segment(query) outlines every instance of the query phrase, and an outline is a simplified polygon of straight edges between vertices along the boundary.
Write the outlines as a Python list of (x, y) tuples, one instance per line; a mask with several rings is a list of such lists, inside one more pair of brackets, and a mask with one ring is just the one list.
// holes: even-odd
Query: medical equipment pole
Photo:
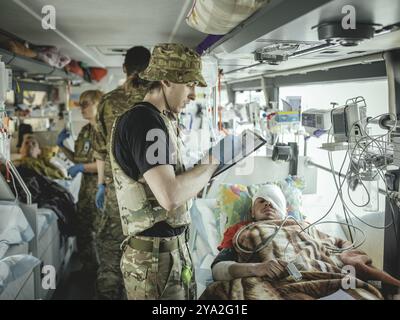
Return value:
[[(310, 160), (308, 160), (306, 164), (312, 166), (314, 166), (329, 173), (332, 173), (332, 171), (331, 169), (318, 164)], [(340, 178), (344, 178), (348, 177), (346, 175), (335, 170), (335, 172), (334, 170), (335, 175), (342, 177)], [(379, 188), (379, 193), (385, 195), (387, 194), (385, 189)]]

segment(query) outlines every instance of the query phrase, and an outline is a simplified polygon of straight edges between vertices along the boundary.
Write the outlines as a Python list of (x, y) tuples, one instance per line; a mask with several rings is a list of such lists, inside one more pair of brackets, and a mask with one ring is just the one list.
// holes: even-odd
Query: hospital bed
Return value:
[(17, 202), (2, 175), (0, 175), (0, 291), (0, 300), (21, 299), (25, 300), (36, 299), (50, 299), (55, 290), (50, 286), (42, 286), (42, 281), (47, 274), (42, 272), (44, 266), (52, 266), (55, 273), (55, 286), (59, 281), (67, 270), (72, 253), (76, 250), (76, 237), (68, 237), (60, 233), (58, 225), (58, 217), (52, 209), (39, 208), (34, 204), (25, 204)]
[[(202, 198), (196, 199), (191, 210), (192, 221), (190, 243), (195, 270), (198, 293), (198, 297), (213, 280), (211, 272), (211, 264), (218, 253), (217, 247), (221, 240), (222, 235), (225, 229), (218, 220), (221, 215), (221, 211), (218, 201), (218, 193), (222, 185), (237, 184), (248, 186), (282, 180), (288, 177), (289, 164), (284, 162), (275, 162), (267, 156), (255, 156), (244, 160), (240, 168), (233, 167), (219, 176), (204, 190)], [(317, 220), (328, 208), (319, 206), (315, 193), (317, 174), (317, 168), (308, 165), (307, 157), (299, 157), (298, 175), (305, 178), (305, 187), (302, 192), (303, 207), (307, 209), (306, 220), (311, 223)], [(383, 232), (373, 229), (354, 221), (354, 225), (362, 229), (368, 234), (366, 241), (360, 248), (370, 256), (378, 268), (383, 268)], [(345, 226), (337, 224), (322, 224), (317, 226), (318, 230), (338, 238), (350, 240), (350, 234)], [(384, 215), (373, 213), (363, 217), (363, 220), (372, 225), (383, 225)], [(340, 222), (344, 222), (342, 217), (330, 215), (326, 220), (334, 220)], [(243, 171), (249, 164), (254, 165), (254, 170)]]
[(1, 201), (0, 204), (0, 299), (34, 299), (34, 268), (41, 262), (32, 255), (31, 247), (34, 237), (34, 232), (20, 207), (15, 202), (9, 201)]
[[(28, 261), (20, 261), (19, 263), (25, 263), (30, 262), (32, 266), (29, 266), (27, 271), (15, 280), (5, 284), (3, 284), (0, 295), (0, 300), (30, 300), (34, 299), (35, 295), (34, 274), (33, 270), (35, 261)], [(26, 258), (30, 257), (29, 254), (28, 243), (22, 243), (24, 244), (15, 245), (11, 246), (6, 253), (0, 260), (0, 264), (8, 258), (18, 256), (22, 256)], [(13, 268), (18, 268), (18, 265), (13, 265)]]

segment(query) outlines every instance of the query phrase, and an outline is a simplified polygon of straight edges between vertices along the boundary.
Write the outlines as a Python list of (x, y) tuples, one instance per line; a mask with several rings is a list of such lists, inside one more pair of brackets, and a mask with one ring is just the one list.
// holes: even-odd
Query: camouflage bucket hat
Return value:
[(197, 86), (206, 87), (207, 84), (203, 77), (201, 72), (202, 64), (200, 55), (193, 50), (181, 44), (176, 44), (168, 43), (166, 44), (159, 44), (154, 47), (148, 67), (144, 71), (139, 74), (139, 77), (145, 80), (154, 81), (168, 80), (175, 83), (186, 83), (195, 82)]

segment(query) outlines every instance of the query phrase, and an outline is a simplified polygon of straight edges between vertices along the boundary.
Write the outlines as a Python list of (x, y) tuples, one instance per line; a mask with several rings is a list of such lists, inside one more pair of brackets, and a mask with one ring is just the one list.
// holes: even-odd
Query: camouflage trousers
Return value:
[(98, 299), (107, 300), (122, 300), (126, 299), (123, 280), (120, 268), (121, 252), (120, 246), (124, 239), (117, 201), (115, 192), (114, 183), (107, 184), (105, 207), (105, 212), (101, 217), (97, 234), (97, 245), (100, 263), (97, 274), (97, 279), (96, 283)]
[[(185, 234), (174, 237), (168, 238), (132, 237), (124, 241), (123, 246), (123, 255), (121, 261), (121, 269), (124, 279), (126, 292), (129, 300), (142, 300), (146, 299), (157, 300), (191, 300), (196, 299), (196, 285), (193, 266)], [(144, 240), (153, 244), (153, 250), (139, 250), (140, 246), (136, 246), (131, 242), (136, 239)], [(163, 244), (177, 242), (176, 248), (169, 252), (162, 252)], [(182, 271), (189, 268), (193, 275), (184, 281), (186, 271)]]
[(79, 194), (78, 209), (76, 219), (76, 229), (78, 253), (80, 261), (83, 265), (82, 270), (94, 277), (96, 276), (98, 264), (94, 238), (96, 227), (95, 223), (98, 212), (94, 202), (95, 201), (95, 197), (97, 182), (97, 176), (85, 174), (83, 177)]

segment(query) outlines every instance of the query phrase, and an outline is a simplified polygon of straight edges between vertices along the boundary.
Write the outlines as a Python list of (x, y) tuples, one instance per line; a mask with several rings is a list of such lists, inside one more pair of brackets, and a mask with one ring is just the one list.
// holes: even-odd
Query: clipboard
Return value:
[(267, 142), (263, 137), (256, 133), (250, 130), (245, 130), (238, 136), (234, 136), (230, 135), (219, 141), (217, 145), (209, 149), (208, 154), (213, 156), (218, 159), (221, 159), (219, 155), (223, 155), (223, 161), (214, 173), (211, 178), (212, 179), (238, 163), (239, 162), (247, 157), (255, 151), (267, 143)]

